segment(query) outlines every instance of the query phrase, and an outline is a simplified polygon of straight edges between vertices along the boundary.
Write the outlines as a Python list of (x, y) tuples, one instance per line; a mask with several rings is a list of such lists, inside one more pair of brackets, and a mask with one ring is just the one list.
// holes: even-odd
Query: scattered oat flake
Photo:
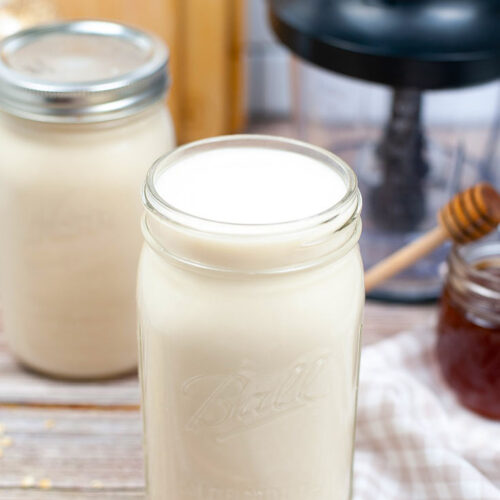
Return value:
[(27, 475), (29, 476), (25, 476), (22, 480), (21, 485), (23, 488), (27, 488), (31, 487), (35, 485), (35, 479), (33, 476)]
[(55, 421), (51, 419), (47, 419), (44, 423), (44, 427), (47, 429), (52, 429), (55, 425)]
[(90, 482), (92, 488), (99, 489), (103, 487), (103, 485), (102, 481), (98, 480), (92, 480), (91, 483)]
[(13, 441), (12, 442), (12, 438), (9, 436), (5, 436), (5, 437), (0, 439), (0, 447), (6, 448), (11, 446)]
[(52, 481), (48, 478), (43, 478), (45, 479), (41, 479), (38, 483), (39, 488), (45, 490), (47, 490), (51, 488), (52, 486)]

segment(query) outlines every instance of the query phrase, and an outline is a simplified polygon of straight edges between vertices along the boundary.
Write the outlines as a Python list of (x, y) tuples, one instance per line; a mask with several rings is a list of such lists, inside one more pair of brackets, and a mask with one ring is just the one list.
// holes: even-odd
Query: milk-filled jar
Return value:
[(3, 324), (9, 348), (24, 365), (50, 375), (73, 378), (92, 378), (113, 376), (133, 370), (137, 360), (135, 297), (137, 263), (142, 242), (140, 227), (142, 183), (153, 160), (174, 146), (173, 127), (164, 100), (168, 79), (166, 71), (168, 52), (161, 41), (140, 31), (116, 23), (93, 21), (76, 21), (43, 26), (20, 32), (4, 40), (0, 47), (0, 242)]
[(354, 173), (343, 161), (326, 151), (301, 142), (267, 136), (242, 135), (209, 139), (184, 146), (158, 160), (149, 172), (144, 190), (145, 216), (143, 221), (144, 245), (139, 266), (138, 289), (140, 361), (145, 438), (146, 474), (149, 500), (347, 500), (350, 496), (361, 321), (364, 299), (362, 264), (358, 248), (361, 201)]

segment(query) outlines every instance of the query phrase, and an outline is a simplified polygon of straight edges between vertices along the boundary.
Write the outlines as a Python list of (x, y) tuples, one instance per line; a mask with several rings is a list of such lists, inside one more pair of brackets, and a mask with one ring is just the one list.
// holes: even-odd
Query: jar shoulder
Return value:
[(170, 257), (165, 258), (157, 253), (145, 243), (141, 254), (138, 277), (139, 285), (138, 296), (140, 301), (153, 302), (168, 297), (173, 301), (189, 301), (194, 294), (218, 307), (216, 297), (224, 297), (234, 301), (240, 300), (244, 302), (250, 297), (252, 301), (281, 300), (285, 297), (296, 297), (317, 295), (319, 302), (331, 300), (339, 302), (364, 303), (364, 291), (363, 268), (359, 249), (357, 245), (338, 260), (322, 265), (299, 271), (260, 275), (225, 272), (197, 269), (187, 264), (178, 263)]
[(175, 147), (175, 135), (171, 117), (167, 109), (160, 107), (151, 112), (130, 122), (118, 124), (94, 124), (97, 126), (72, 130), (70, 125), (65, 128), (44, 128), (43, 124), (26, 124), (25, 128), (18, 123), (13, 126), (5, 117), (0, 118), (0, 175), (5, 186), (10, 181), (20, 184), (29, 184), (43, 180), (47, 182), (56, 178), (76, 183), (81, 179), (98, 174), (100, 178), (108, 178), (118, 180), (115, 175), (119, 174), (126, 180), (133, 171), (138, 175), (137, 182), (142, 183), (147, 170), (157, 158)]
[[(163, 149), (171, 149), (175, 144), (175, 132), (170, 113), (166, 107), (158, 105), (135, 116), (109, 122), (82, 124), (56, 124), (36, 122), (10, 116), (4, 113), (0, 114), (0, 157), (14, 159), (42, 155), (41, 160), (46, 156), (66, 156), (68, 151), (81, 152), (90, 155), (94, 152), (99, 154), (112, 150), (114, 154), (129, 151), (142, 145), (145, 149), (156, 144), (161, 145)], [(76, 156), (73, 161), (79, 161)]]

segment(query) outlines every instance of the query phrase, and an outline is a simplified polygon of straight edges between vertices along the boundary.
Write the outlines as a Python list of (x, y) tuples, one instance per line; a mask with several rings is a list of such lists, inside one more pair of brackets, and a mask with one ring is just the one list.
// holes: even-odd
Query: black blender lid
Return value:
[(500, 0), (269, 0), (271, 24), (279, 39), (298, 55), (309, 61), (332, 71), (374, 82), (384, 83), (394, 87), (410, 87), (420, 89), (451, 88), (483, 83), (498, 78), (500, 74)]

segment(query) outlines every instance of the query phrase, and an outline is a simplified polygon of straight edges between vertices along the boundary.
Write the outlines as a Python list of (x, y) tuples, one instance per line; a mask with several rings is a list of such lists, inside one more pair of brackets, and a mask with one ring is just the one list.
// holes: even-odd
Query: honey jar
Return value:
[(443, 375), (464, 406), (484, 416), (495, 419), (500, 419), (500, 235), (498, 232), (488, 238), (472, 244), (453, 247), (448, 260), (448, 273), (442, 297), (438, 328), (437, 355)]

